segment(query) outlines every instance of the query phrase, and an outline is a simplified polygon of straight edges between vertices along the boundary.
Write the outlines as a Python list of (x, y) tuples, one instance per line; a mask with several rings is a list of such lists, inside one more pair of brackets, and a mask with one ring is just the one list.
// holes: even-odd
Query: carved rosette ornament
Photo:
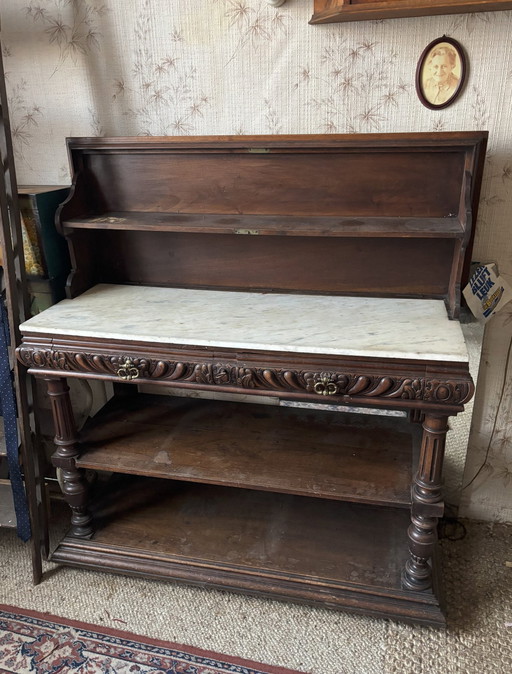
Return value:
[(465, 381), (461, 382), (455, 381), (442, 381), (433, 379), (426, 382), (425, 393), (424, 400), (441, 403), (458, 402), (467, 402), (472, 396), (474, 392), (474, 387), (472, 383)]
[(111, 355), (41, 349), (21, 345), (17, 352), (19, 360), (29, 368), (66, 373), (80, 372), (128, 381), (148, 381), (163, 380), (180, 384), (193, 384), (209, 387), (227, 387), (286, 393), (302, 393), (314, 396), (397, 399), (461, 405), (471, 398), (474, 388), (470, 380), (446, 380), (383, 375), (331, 372), (317, 372), (279, 368), (246, 367), (228, 363), (188, 362), (160, 360), (128, 355)]

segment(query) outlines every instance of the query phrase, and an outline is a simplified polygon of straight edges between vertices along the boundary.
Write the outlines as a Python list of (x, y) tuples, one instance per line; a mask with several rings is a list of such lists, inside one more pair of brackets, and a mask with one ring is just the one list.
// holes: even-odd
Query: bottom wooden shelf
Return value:
[(283, 494), (128, 476), (117, 476), (101, 498), (96, 497), (96, 532), (90, 541), (65, 536), (53, 553), (52, 561), (81, 567), (159, 578), (168, 578), (189, 583), (350, 610), (382, 617), (389, 617), (436, 625), (445, 623), (435, 591), (415, 593), (401, 589), (401, 571), (408, 555), (407, 544), (408, 511), (401, 508), (387, 508)]

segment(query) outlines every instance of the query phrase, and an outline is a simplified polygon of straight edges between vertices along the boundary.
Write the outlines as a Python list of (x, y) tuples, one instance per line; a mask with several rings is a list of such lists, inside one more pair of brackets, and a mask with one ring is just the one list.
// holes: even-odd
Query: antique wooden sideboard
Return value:
[[(18, 357), (33, 374), (46, 380), (55, 426), (54, 465), (59, 469), (64, 496), (71, 509), (71, 528), (52, 553), (52, 560), (76, 566), (176, 580), (432, 624), (444, 622), (435, 558), (436, 524), (443, 513), (442, 464), (449, 417), (462, 411), (474, 389), (459, 320), (460, 286), (471, 245), (487, 137), (486, 131), (412, 134), (137, 138), (75, 138), (68, 141), (74, 188), (58, 213), (59, 228), (68, 241), (72, 263), (67, 299), (24, 323)], [(113, 399), (77, 433), (66, 381), (69, 376), (115, 382)], [(90, 485), (86, 469), (99, 476)]]

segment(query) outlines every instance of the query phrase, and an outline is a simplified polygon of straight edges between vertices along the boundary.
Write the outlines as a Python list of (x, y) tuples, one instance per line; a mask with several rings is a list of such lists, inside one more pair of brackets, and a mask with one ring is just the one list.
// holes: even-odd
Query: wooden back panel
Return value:
[(96, 267), (96, 282), (121, 284), (126, 282), (149, 285), (291, 292), (310, 292), (342, 294), (416, 297), (420, 295), (442, 299), (448, 291), (448, 273), (453, 257), (454, 242), (449, 239), (424, 239), (420, 247), (414, 239), (330, 239), (326, 237), (263, 237), (177, 233), (106, 230), (92, 233), (91, 244)]
[[(74, 191), (57, 216), (61, 227), (69, 238), (74, 269), (68, 290), (73, 297), (97, 282), (134, 283), (180, 286), (364, 295), (445, 298), (451, 316), (457, 313), (463, 264), (476, 214), (487, 132), (462, 132), (456, 133), (275, 136), (68, 139), (74, 178)], [(211, 233), (206, 219), (204, 226), (163, 231), (147, 225), (150, 213), (237, 216), (233, 232)], [(287, 235), (240, 236), (241, 232), (259, 233), (239, 226), (252, 215), (280, 217), (299, 216), (312, 225), (308, 237), (290, 230)], [(342, 222), (336, 229), (321, 219), (336, 217), (371, 218), (373, 225), (359, 235), (345, 235)], [(110, 225), (108, 215), (140, 214), (145, 224), (125, 232), (115, 216)], [(424, 232), (412, 234), (402, 218), (425, 218)], [(375, 233), (375, 218), (382, 218), (392, 225)], [(454, 219), (459, 231), (454, 235)]]
[(219, 152), (202, 156), (197, 154), (171, 156), (160, 154), (112, 154), (90, 155), (84, 157), (84, 173), (87, 182), (96, 188), (93, 192), (100, 211), (130, 211), (159, 212), (325, 216), (342, 214), (348, 216), (420, 216), (447, 217), (458, 213), (464, 166), (460, 154), (424, 152), (392, 154), (388, 152), (342, 153), (285, 153), (239, 154)]

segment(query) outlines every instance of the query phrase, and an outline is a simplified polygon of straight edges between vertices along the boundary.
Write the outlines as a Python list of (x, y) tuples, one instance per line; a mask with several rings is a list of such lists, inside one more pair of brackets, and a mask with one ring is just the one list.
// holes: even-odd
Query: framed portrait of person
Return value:
[(416, 73), (416, 90), (421, 103), (431, 109), (440, 109), (445, 108), (453, 103), (461, 92), (466, 78), (467, 62), (463, 48), (456, 40), (444, 36), (431, 42), (424, 50), (418, 62)]

